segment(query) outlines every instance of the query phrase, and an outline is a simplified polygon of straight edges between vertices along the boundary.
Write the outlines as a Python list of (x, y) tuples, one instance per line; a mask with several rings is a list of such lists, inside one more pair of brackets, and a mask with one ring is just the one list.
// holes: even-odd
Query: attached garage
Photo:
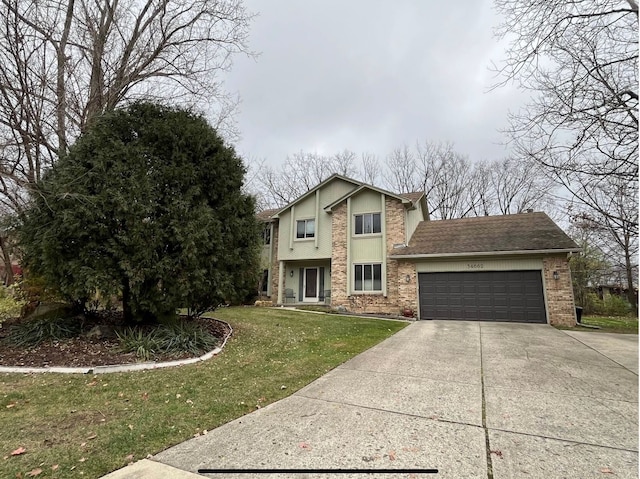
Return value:
[(546, 323), (545, 304), (541, 271), (488, 271), (474, 272), (452, 272), (418, 273), (420, 319), (502, 321), (513, 322)]
[(419, 320), (452, 320), (545, 323), (570, 326), (575, 325), (575, 309), (568, 258), (581, 250), (545, 213), (532, 213), (432, 221), (424, 221), (418, 225), (408, 245), (397, 245), (389, 257), (398, 261), (398, 293), (402, 308), (417, 311)]

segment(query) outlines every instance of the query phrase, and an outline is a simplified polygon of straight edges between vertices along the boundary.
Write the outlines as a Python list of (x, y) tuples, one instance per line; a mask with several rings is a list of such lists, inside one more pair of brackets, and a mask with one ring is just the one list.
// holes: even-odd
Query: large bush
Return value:
[(45, 175), (32, 196), (31, 204), (22, 219), (20, 242), (28, 268), (56, 286), (66, 298), (82, 306), (98, 292), (103, 295), (122, 294), (125, 317), (129, 320), (152, 320), (175, 315), (176, 308), (185, 307), (198, 314), (223, 302), (244, 296), (257, 282), (259, 237), (254, 211), (254, 199), (242, 192), (245, 170), (241, 160), (204, 119), (187, 111), (138, 102), (128, 108), (103, 115)]

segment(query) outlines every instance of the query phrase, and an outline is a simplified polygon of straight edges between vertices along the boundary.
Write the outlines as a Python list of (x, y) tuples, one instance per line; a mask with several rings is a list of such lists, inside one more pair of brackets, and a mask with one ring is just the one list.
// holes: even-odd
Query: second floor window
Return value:
[(381, 233), (381, 213), (367, 213), (363, 214), (355, 215), (355, 234), (357, 235), (370, 234)]
[(311, 238), (315, 237), (315, 219), (308, 219), (306, 220), (297, 220), (296, 237), (298, 239)]
[(263, 244), (265, 245), (269, 245), (271, 241), (271, 226), (268, 226), (263, 229)]

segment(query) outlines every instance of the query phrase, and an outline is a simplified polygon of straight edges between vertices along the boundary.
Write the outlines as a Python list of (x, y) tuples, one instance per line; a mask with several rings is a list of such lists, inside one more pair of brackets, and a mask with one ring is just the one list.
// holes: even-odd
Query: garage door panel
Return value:
[(419, 294), (421, 319), (444, 319), (527, 322), (546, 323), (541, 271), (503, 271), (419, 273)]

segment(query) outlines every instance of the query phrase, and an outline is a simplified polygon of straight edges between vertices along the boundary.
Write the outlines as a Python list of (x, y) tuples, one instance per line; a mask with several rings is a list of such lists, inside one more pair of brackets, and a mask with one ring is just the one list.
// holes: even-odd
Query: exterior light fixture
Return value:
[(290, 277), (293, 277), (294, 276), (294, 272), (292, 269), (290, 272)]
[(559, 280), (560, 276), (558, 272), (559, 271), (555, 271), (554, 270), (553, 275), (554, 280)]
[(409, 283), (411, 279), (410, 275), (407, 274), (405, 278), (405, 280), (408, 284)]

